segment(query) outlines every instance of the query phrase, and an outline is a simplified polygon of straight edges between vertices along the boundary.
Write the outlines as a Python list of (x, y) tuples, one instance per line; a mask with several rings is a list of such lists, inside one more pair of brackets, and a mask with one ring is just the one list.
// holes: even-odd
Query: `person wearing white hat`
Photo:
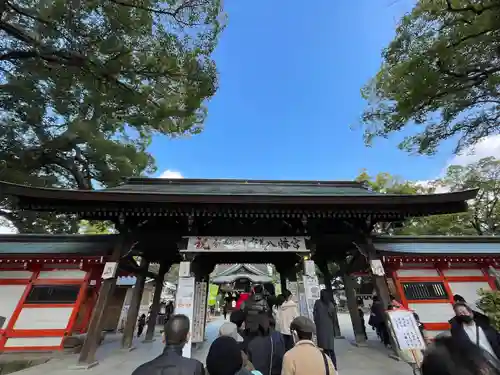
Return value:
[(232, 322), (225, 322), (220, 326), (219, 331), (219, 337), (231, 337), (239, 344), (243, 363), (243, 367), (250, 371), (256, 370), (255, 368), (249, 359), (247, 355), (243, 337), (238, 333), (238, 328), (236, 324)]

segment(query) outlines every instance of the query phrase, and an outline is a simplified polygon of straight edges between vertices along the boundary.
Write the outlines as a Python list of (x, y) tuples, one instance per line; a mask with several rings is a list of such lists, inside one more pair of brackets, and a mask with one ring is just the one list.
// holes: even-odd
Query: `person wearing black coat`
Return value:
[(265, 315), (260, 315), (258, 318), (258, 330), (256, 335), (252, 337), (248, 343), (247, 348), (248, 359), (250, 360), (254, 367), (264, 375), (280, 375), (282, 370), (283, 358), (286, 350), (284, 340), (279, 332), (273, 331), (271, 327), (271, 322), (269, 317)]
[(459, 344), (464, 344), (471, 342), (481, 348), (484, 352), (489, 354), (496, 360), (500, 359), (500, 335), (490, 324), (488, 320), (474, 314), (473, 310), (466, 304), (458, 301), (453, 307), (456, 315), (454, 320), (452, 320), (451, 333), (452, 338)]
[(266, 298), (265, 291), (262, 285), (258, 284), (254, 286), (252, 295), (244, 302), (242, 303), (241, 308), (245, 315), (245, 328), (250, 336), (256, 335), (259, 326), (258, 322), (261, 316), (265, 316), (268, 317), (272, 316), (272, 311), (270, 308)]
[(202, 363), (195, 359), (186, 358), (182, 357), (182, 350), (184, 346), (188, 341), (190, 325), (189, 317), (179, 314), (171, 317), (165, 325), (164, 336), (166, 344), (163, 353), (151, 361), (144, 363), (135, 370), (131, 375), (205, 375), (205, 371)]

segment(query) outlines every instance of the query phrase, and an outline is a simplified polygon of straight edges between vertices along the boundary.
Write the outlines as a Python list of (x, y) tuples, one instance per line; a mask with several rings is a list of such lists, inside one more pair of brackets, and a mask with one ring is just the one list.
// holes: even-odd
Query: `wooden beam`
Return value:
[(353, 276), (346, 274), (343, 277), (348, 307), (355, 336), (356, 344), (360, 346), (366, 345), (366, 328), (363, 327), (364, 323), (359, 314), (359, 308), (357, 303), (356, 292), (356, 282)]
[[(135, 331), (136, 322), (137, 322), (140, 305), (145, 284), (146, 277), (143, 273), (142, 275), (136, 275), (136, 282), (132, 290), (132, 296), (127, 315), (124, 332), (123, 333), (121, 345), (122, 349), (132, 349), (132, 344)], [(143, 270), (147, 270), (149, 263), (143, 258), (143, 264), (140, 265)]]
[(149, 319), (148, 325), (144, 342), (152, 342), (154, 335), (158, 313), (159, 312), (161, 295), (162, 292), (165, 275), (171, 267), (171, 263), (164, 262), (160, 264), (159, 274), (156, 279), (156, 283), (155, 288)]
[[(95, 355), (101, 339), (104, 318), (106, 313), (116, 286), (116, 277), (114, 277), (109, 279), (103, 280), (99, 292), (98, 298), (93, 311), (92, 316), (84, 343), (80, 352), (76, 368), (89, 368), (98, 364), (95, 358)], [(124, 249), (131, 245), (126, 239), (124, 235), (120, 235), (117, 239), (110, 261), (118, 262)]]
[[(376, 293), (384, 307), (384, 317), (385, 325), (388, 331), (391, 347), (396, 359), (400, 357), (398, 351), (397, 341), (394, 335), (394, 331), (390, 327), (390, 320), (387, 311), (390, 301), (390, 294), (385, 276), (374, 275), (370, 266), (370, 271)], [(374, 246), (370, 235), (367, 235), (361, 240), (357, 238), (356, 243), (361, 254), (367, 258), (368, 262), (375, 260), (379, 260), (379, 257)]]

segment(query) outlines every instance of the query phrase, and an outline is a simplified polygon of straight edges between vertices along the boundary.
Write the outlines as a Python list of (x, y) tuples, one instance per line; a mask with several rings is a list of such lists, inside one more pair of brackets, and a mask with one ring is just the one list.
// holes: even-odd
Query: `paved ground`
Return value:
[[(130, 352), (126, 352), (118, 350), (120, 343), (117, 339), (102, 345), (97, 354), (100, 365), (88, 370), (70, 370), (70, 366), (76, 363), (76, 355), (69, 355), (61, 359), (53, 360), (48, 363), (17, 372), (16, 374), (29, 375), (40, 375), (45, 373), (52, 375), (75, 375), (75, 373), (88, 372), (94, 375), (129, 375), (139, 365), (157, 356), (162, 350), (162, 345), (159, 335), (154, 343), (135, 342), (136, 349)], [(353, 341), (353, 334), (349, 314), (340, 314), (339, 318), (341, 330), (346, 339), (340, 339), (336, 341), (336, 351), (341, 375), (357, 375), (370, 373), (370, 375), (411, 375), (411, 369), (407, 364), (390, 359), (387, 352), (378, 341), (375, 334), (369, 330), (368, 334), (370, 342), (368, 347), (360, 348), (351, 345), (350, 341)], [(222, 318), (209, 323), (207, 327), (207, 340), (204, 345), (193, 352), (194, 357), (204, 362), (210, 343), (218, 336), (218, 329), (223, 322)]]

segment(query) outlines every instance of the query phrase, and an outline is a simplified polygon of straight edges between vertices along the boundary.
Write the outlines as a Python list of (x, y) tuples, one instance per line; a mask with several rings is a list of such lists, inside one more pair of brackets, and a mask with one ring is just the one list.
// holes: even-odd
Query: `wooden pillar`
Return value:
[(365, 329), (363, 327), (363, 321), (359, 315), (359, 313), (356, 295), (356, 282), (353, 276), (345, 274), (343, 278), (347, 300), (348, 307), (351, 319), (354, 334), (357, 346), (362, 346), (366, 345)]
[(341, 338), (342, 336), (340, 328), (336, 302), (333, 295), (332, 282), (332, 276), (329, 270), (327, 261), (323, 260), (317, 260), (317, 264), (320, 270), (323, 275), (323, 279), (326, 291), (327, 291), (330, 298), (334, 306), (333, 326), (334, 330), (334, 334), (335, 338)]
[[(99, 364), (95, 357), (96, 352), (101, 340), (102, 334), (102, 329), (105, 318), (105, 315), (115, 289), (117, 279), (115, 274), (114, 277), (103, 280), (100, 287), (97, 300), (95, 304), (85, 340), (80, 351), (77, 365), (73, 367), (80, 369), (81, 368), (87, 369)], [(123, 235), (119, 235), (118, 239), (112, 254), (109, 260), (111, 262), (118, 262), (123, 249), (130, 245)]]
[(128, 311), (124, 330), (122, 338), (121, 347), (128, 350), (132, 349), (133, 338), (135, 333), (135, 329), (138, 317), (141, 301), (146, 279), (146, 275), (148, 268), (149, 262), (143, 258), (141, 261), (140, 270), (140, 274), (136, 275), (136, 282), (133, 288), (132, 296)]
[(287, 281), (286, 274), (284, 272), (280, 272), (280, 279), (281, 291), (282, 295), (285, 289), (286, 291), (287, 287)]
[(155, 281), (155, 289), (149, 319), (148, 325), (145, 338), (143, 342), (152, 342), (154, 336), (161, 299), (161, 294), (163, 289), (163, 285), (166, 272), (167, 272), (171, 265), (171, 262), (161, 262), (159, 270), (158, 275)]
[(202, 279), (205, 283), (206, 281), (207, 289), (207, 293), (205, 293), (204, 298), (204, 303), (205, 309), (203, 327), (203, 337), (205, 341), (207, 336), (206, 334), (207, 320), (207, 315), (208, 305), (207, 307), (208, 299), (208, 295), (210, 292), (210, 285), (209, 281), (210, 277), (210, 273), (206, 273), (203, 277)]
[(356, 242), (363, 255), (366, 257), (370, 265), (370, 271), (376, 293), (383, 305), (385, 313), (384, 314), (384, 318), (385, 324), (388, 329), (390, 342), (394, 355), (392, 355), (395, 359), (399, 359), (397, 341), (394, 335), (394, 332), (391, 328), (389, 317), (386, 311), (390, 302), (390, 294), (385, 275), (377, 275), (373, 273), (371, 265), (372, 261), (381, 260), (377, 253), (370, 236), (366, 236), (362, 241)]

